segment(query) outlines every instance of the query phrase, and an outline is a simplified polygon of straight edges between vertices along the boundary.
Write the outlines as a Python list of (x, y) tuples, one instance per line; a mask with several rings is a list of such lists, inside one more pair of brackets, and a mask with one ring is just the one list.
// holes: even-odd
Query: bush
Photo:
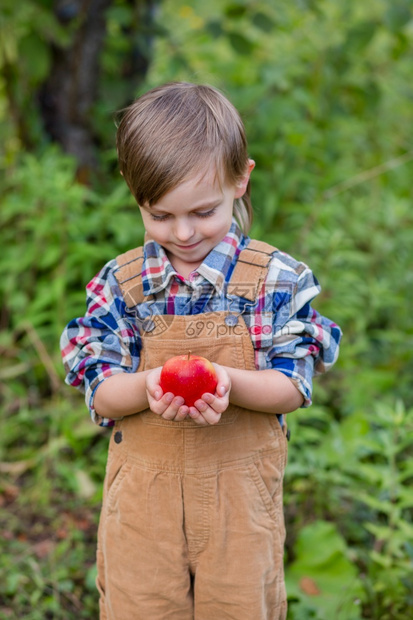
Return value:
[[(413, 543), (411, 486), (413, 475), (413, 323), (409, 303), (412, 299), (413, 227), (411, 204), (412, 139), (411, 104), (413, 94), (411, 78), (412, 6), (405, 0), (390, 3), (374, 0), (368, 4), (313, 1), (209, 2), (164, 2), (158, 17), (155, 52), (145, 88), (169, 80), (180, 79), (214, 83), (228, 94), (245, 119), (251, 156), (258, 162), (252, 178), (255, 221), (252, 233), (309, 264), (324, 287), (314, 306), (342, 326), (344, 335), (339, 361), (331, 373), (315, 380), (314, 406), (288, 416), (292, 434), (285, 489), (285, 508), (287, 529), (286, 570), (291, 620), (314, 618), (408, 620), (412, 606)], [(0, 441), (0, 485), (1, 527), (5, 541), (0, 559), (0, 609), (4, 617), (47, 618), (95, 617), (98, 610), (93, 584), (96, 529), (108, 436), (89, 422), (81, 396), (64, 386), (57, 340), (67, 320), (84, 313), (84, 286), (108, 259), (142, 242), (144, 232), (136, 206), (115, 170), (113, 147), (101, 153), (101, 171), (91, 188), (77, 183), (75, 161), (44, 141), (27, 81), (30, 61), (19, 78), (19, 41), (28, 30), (25, 9), (33, 16), (35, 3), (31, 0), (6, 13), (19, 27), (7, 29), (7, 47), (0, 49), (0, 68), (14, 66), (15, 95), (37, 141), (25, 153), (8, 117), (6, 79), (0, 79), (0, 128), (6, 147), (1, 161), (10, 164), (3, 177), (0, 219), (0, 389), (2, 430)], [(111, 52), (122, 29), (117, 27), (103, 61), (119, 79)], [(101, 126), (107, 104), (100, 102), (98, 118), (103, 145), (109, 137)], [(32, 79), (37, 86), (48, 66), (45, 61)], [(45, 22), (38, 18), (34, 25), (37, 32)], [(46, 58), (43, 43), (38, 58)], [(126, 7), (119, 1), (119, 18)], [(110, 75), (104, 85), (110, 90)]]

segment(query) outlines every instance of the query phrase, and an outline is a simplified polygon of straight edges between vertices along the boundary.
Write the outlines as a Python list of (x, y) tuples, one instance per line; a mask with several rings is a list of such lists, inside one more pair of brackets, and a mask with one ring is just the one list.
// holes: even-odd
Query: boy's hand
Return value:
[(152, 412), (162, 417), (167, 420), (174, 421), (181, 421), (186, 418), (189, 412), (189, 408), (184, 403), (184, 399), (180, 396), (175, 396), (169, 392), (164, 394), (159, 384), (162, 367), (159, 367), (148, 373), (146, 380), (146, 389), (149, 406)]
[(229, 396), (231, 388), (231, 380), (225, 368), (215, 363), (213, 363), (217, 376), (218, 381), (215, 394), (205, 393), (200, 400), (195, 401), (195, 406), (189, 408), (189, 415), (195, 422), (201, 425), (213, 425), (219, 422), (222, 414), (227, 408), (229, 404)]

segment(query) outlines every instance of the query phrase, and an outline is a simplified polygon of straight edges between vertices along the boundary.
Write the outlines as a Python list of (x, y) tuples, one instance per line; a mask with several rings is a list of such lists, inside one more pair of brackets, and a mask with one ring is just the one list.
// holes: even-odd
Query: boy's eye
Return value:
[(214, 206), (214, 208), (204, 212), (197, 212), (196, 214), (198, 217), (205, 218), (212, 216), (215, 212), (216, 208)]
[(160, 215), (156, 215), (153, 213), (149, 214), (151, 215), (152, 220), (157, 221), (165, 221), (169, 216), (169, 214)]
[[(171, 215), (167, 213), (165, 214), (160, 214), (158, 215), (154, 213), (150, 213), (152, 221), (157, 221), (159, 222), (167, 220), (170, 216)], [(215, 213), (216, 209), (216, 207), (204, 212), (200, 211), (195, 212), (196, 217), (203, 218), (207, 218), (211, 216)]]

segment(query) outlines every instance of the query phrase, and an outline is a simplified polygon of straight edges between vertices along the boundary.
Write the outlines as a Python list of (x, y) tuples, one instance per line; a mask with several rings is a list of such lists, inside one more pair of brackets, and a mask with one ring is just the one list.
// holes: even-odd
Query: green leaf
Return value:
[(235, 31), (230, 31), (232, 32), (227, 32), (227, 36), (230, 43), (234, 50), (238, 53), (242, 55), (247, 55), (251, 54), (254, 48), (254, 45), (252, 41), (240, 33)]
[(334, 524), (323, 521), (317, 521), (305, 527), (299, 532), (295, 549), (295, 559), (286, 571), (287, 591), (302, 599), (311, 603), (317, 610), (317, 617), (321, 620), (333, 618), (344, 620), (350, 617), (355, 620), (360, 617), (359, 598), (362, 594), (361, 582), (357, 579), (357, 570), (347, 557), (347, 548), (344, 540), (337, 531)]
[(26, 74), (30, 79), (31, 83), (38, 84), (46, 78), (50, 70), (51, 60), (50, 49), (48, 45), (37, 36), (34, 34), (29, 34), (19, 42), (19, 53), (22, 59), (22, 63), (25, 69)]
[(391, 4), (385, 13), (384, 18), (384, 22), (392, 32), (397, 32), (407, 24), (412, 18), (412, 6), (410, 0), (394, 0)]
[(237, 18), (242, 17), (246, 14), (247, 8), (243, 3), (233, 3), (235, 4), (230, 4), (226, 6), (224, 11), (226, 16), (230, 18)]
[(268, 33), (272, 31), (275, 26), (275, 23), (270, 16), (262, 12), (258, 12), (254, 13), (251, 19), (252, 23), (258, 28), (264, 32)]
[(220, 21), (215, 19), (211, 19), (213, 20), (210, 20), (206, 23), (205, 28), (215, 39), (219, 37), (224, 33), (222, 25)]
[(378, 25), (375, 21), (367, 20), (358, 24), (349, 30), (347, 37), (346, 46), (351, 49), (352, 53), (357, 53), (362, 51), (370, 42), (378, 28)]

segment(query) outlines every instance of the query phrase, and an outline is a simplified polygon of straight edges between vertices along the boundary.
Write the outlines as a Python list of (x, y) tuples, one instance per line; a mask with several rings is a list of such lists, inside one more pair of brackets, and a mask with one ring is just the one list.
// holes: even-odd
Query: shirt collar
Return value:
[[(249, 239), (242, 232), (234, 218), (231, 227), (224, 239), (209, 253), (203, 262), (191, 275), (189, 285), (195, 287), (199, 282), (200, 277), (211, 283), (218, 293), (222, 292), (225, 283), (228, 282), (240, 252), (248, 243)], [(171, 264), (162, 246), (152, 240), (148, 240), (144, 246), (144, 262), (142, 272), (142, 280), (144, 292), (146, 296), (155, 294), (166, 288), (173, 277), (184, 281)]]

